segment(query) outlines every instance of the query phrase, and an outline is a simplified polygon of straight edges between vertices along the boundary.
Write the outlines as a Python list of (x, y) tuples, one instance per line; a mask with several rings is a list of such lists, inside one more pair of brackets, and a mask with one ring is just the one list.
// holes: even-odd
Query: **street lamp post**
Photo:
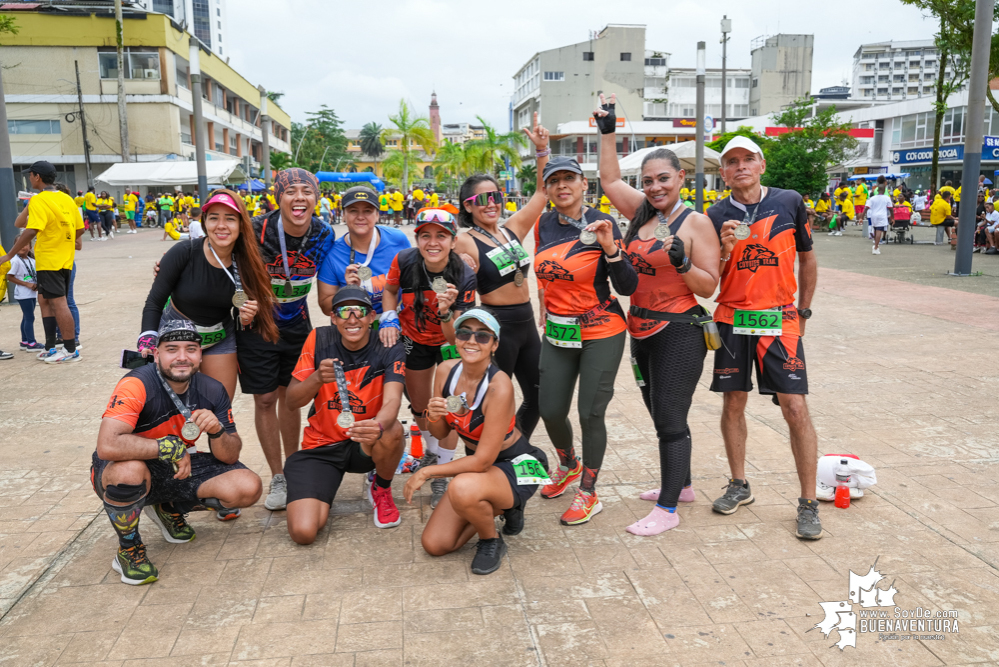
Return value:
[(271, 173), (270, 162), (269, 139), (269, 126), (270, 120), (268, 114), (268, 99), (265, 88), (262, 85), (257, 88), (260, 94), (260, 117), (262, 136), (262, 168), (264, 172), (265, 184), (268, 188), (271, 186)]
[(700, 40), (697, 44), (696, 92), (696, 135), (695, 172), (696, 212), (703, 212), (704, 159), (705, 129), (705, 83), (706, 63), (705, 42)]
[(198, 186), (199, 198), (202, 202), (207, 201), (208, 191), (206, 165), (206, 144), (207, 140), (203, 117), (202, 100), (202, 77), (200, 67), (200, 46), (196, 37), (191, 36), (189, 43), (189, 58), (190, 76), (192, 88), (192, 108), (194, 123)]
[(728, 35), (731, 31), (731, 20), (727, 18), (726, 14), (721, 21), (721, 28), (722, 36), (721, 41), (723, 49), (722, 58), (722, 72), (721, 115), (721, 133), (724, 135), (726, 131), (727, 108), (726, 103), (727, 81), (727, 47)]

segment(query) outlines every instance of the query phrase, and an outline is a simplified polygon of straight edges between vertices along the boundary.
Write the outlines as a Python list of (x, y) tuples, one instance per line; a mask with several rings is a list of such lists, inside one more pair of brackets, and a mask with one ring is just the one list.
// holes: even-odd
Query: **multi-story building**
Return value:
[[(668, 102), (661, 105), (646, 102), (645, 120), (675, 118), (692, 119), (696, 118), (696, 70), (692, 68), (671, 68), (669, 72), (668, 85)], [(727, 86), (725, 103), (728, 108), (727, 119), (736, 120), (749, 116), (749, 96), (751, 76), (751, 69), (726, 69)], [(716, 119), (721, 119), (721, 103), (722, 73), (720, 68), (707, 68), (705, 76), (705, 114)]]
[(442, 139), (440, 141), (455, 144), (464, 144), (471, 141), (485, 138), (485, 126), (466, 123), (443, 124)]
[(774, 36), (760, 37), (753, 41), (751, 53), (751, 80), (749, 98), (749, 116), (770, 114), (799, 99), (809, 95), (811, 86), (813, 47), (814, 36), (802, 34), (779, 34)]
[(226, 0), (133, 0), (133, 3), (150, 11), (167, 14), (193, 34), (214, 52), (224, 58), (227, 52), (226, 9)]
[[(384, 161), (400, 148), (400, 139), (387, 136), (383, 139), (384, 152), (377, 159), (363, 152), (360, 139), (361, 129), (348, 129), (344, 131), (347, 139), (347, 151), (352, 160), (352, 165), (328, 165), (332, 171), (362, 171), (373, 172), (383, 180), (390, 183), (392, 179), (386, 180), (383, 169)], [(427, 154), (419, 144), (412, 142), (409, 147), (414, 160), (409, 164), (411, 178), (420, 183), (430, 183), (434, 182), (433, 163), (433, 156)], [(460, 125), (441, 125), (439, 106), (433, 92), (428, 114), (431, 130), (438, 142), (447, 141), (450, 136), (449, 129)], [(477, 127), (481, 131), (482, 127), (459, 124), (467, 127)]]
[[(42, 158), (55, 164), (61, 179), (72, 191), (88, 187), (80, 109), (85, 114), (93, 177), (121, 159), (117, 93), (117, 57), (115, 46), (114, 9), (69, 9), (29, 3), (22, 8), (7, 4), (4, 11), (14, 16), (19, 32), (4, 37), (4, 78), (6, 107), (15, 172)], [(131, 160), (139, 161), (194, 160), (195, 152), (189, 58), (190, 35), (167, 15), (130, 9), (124, 16), (125, 82)], [(232, 159), (250, 155), (255, 169), (262, 161), (260, 94), (256, 86), (211, 52), (202, 52), (200, 59), (203, 82), (203, 110), (208, 159)], [(290, 117), (276, 103), (268, 102), (270, 150), (290, 153)]]
[[(940, 65), (938, 49), (932, 39), (884, 42), (861, 45), (853, 56), (853, 98), (875, 101), (896, 101), (935, 95), (936, 83)], [(945, 67), (945, 72), (948, 76), (953, 72), (949, 62)]]

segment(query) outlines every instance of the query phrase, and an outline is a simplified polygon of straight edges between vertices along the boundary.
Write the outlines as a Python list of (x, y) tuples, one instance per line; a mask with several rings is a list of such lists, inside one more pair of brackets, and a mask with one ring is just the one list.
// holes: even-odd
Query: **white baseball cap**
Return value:
[(720, 155), (720, 160), (724, 159), (725, 155), (733, 149), (741, 148), (751, 152), (755, 152), (764, 158), (763, 150), (752, 140), (745, 136), (739, 135), (730, 140), (723, 149)]

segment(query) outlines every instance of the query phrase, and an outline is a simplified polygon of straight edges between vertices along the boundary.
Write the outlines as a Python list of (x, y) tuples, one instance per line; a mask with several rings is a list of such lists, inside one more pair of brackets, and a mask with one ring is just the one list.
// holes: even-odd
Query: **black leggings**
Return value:
[[(662, 507), (676, 507), (681, 489), (691, 484), (690, 469), (692, 444), (687, 418), (693, 395), (701, 375), (707, 350), (701, 327), (695, 325), (675, 322), (648, 338), (631, 340), (631, 351), (646, 385), (641, 388), (642, 397), (653, 420), (658, 438), (662, 480), (658, 503)], [(698, 305), (696, 314), (703, 312)]]
[(539, 403), (539, 371), (541, 344), (531, 304), (527, 302), (522, 304), (502, 306), (482, 304), (494, 314), (501, 326), (501, 333), (499, 345), (495, 355), (495, 363), (501, 370), (517, 380), (523, 395), (523, 401), (517, 412), (517, 425), (526, 438), (530, 438), (540, 418)]

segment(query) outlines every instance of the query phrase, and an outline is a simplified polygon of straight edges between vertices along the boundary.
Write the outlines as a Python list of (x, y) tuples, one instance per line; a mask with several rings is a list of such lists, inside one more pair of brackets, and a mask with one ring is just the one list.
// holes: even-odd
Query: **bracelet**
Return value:
[(551, 148), (547, 148), (542, 151), (536, 151), (536, 155), (535, 153), (536, 158), (540, 158), (549, 156), (551, 153)]
[(219, 431), (214, 434), (210, 433), (207, 433), (209, 440), (213, 440), (219, 438), (223, 435), (225, 431), (224, 427), (220, 427)]
[(379, 427), (380, 431), (378, 438), (376, 438), (376, 442), (380, 440), (384, 434), (384, 427), (380, 424), (381, 423), (376, 421), (376, 423)]
[(725, 262), (729, 261), (731, 258), (731, 253), (730, 255), (726, 257), (720, 258), (720, 261)]
[(438, 316), (441, 323), (446, 323), (450, 322), (453, 317), (453, 310), (449, 308), (445, 315), (441, 315), (438, 310)]
[(683, 262), (681, 266), (676, 268), (676, 272), (681, 275), (687, 273), (692, 268), (692, 264), (689, 257), (685, 256)]
[(615, 254), (611, 255), (604, 253), (605, 258), (609, 261), (615, 262), (620, 260), (621, 256), (621, 249), (618, 247), (616, 250)]
[(435, 423), (440, 422), (441, 418), (434, 420), (429, 417), (429, 409), (424, 409), (423, 414), (424, 418), (428, 420), (431, 423)]

